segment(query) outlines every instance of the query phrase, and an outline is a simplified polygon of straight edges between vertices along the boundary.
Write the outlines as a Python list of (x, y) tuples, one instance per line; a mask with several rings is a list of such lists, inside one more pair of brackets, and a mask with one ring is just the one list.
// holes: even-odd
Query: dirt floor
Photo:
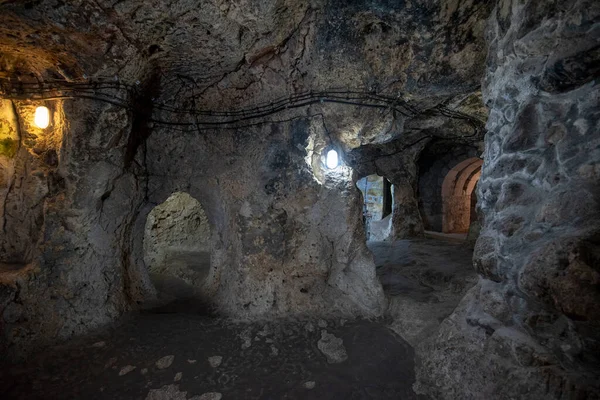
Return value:
[[(203, 399), (218, 399), (218, 392), (226, 399), (417, 399), (411, 388), (414, 378), (412, 348), (380, 322), (358, 321), (281, 321), (258, 324), (234, 324), (225, 319), (191, 314), (146, 312), (101, 335), (75, 340), (68, 344), (36, 356), (25, 364), (3, 368), (0, 377), (0, 398), (5, 399)], [(345, 361), (330, 364), (318, 345), (324, 331), (342, 340), (347, 356)], [(174, 356), (171, 365), (161, 370), (156, 363), (165, 356)], [(208, 359), (215, 356), (222, 357), (220, 365), (212, 367)]]
[(391, 320), (389, 327), (411, 345), (415, 347), (435, 333), (443, 319), (450, 315), (468, 290), (477, 282), (477, 275), (472, 264), (472, 250), (460, 242), (427, 238), (410, 240), (402, 240), (394, 242), (367, 242), (368, 246), (374, 255), (377, 273), (388, 299), (387, 315)]
[(414, 355), (412, 347), (435, 329), (443, 317), (450, 313), (464, 292), (475, 280), (470, 261), (470, 251), (459, 244), (424, 239), (391, 243), (368, 243), (375, 256), (378, 273), (390, 302), (387, 318), (378, 321), (312, 320), (282, 320), (248, 324), (232, 322), (226, 318), (211, 316), (203, 305), (180, 302), (127, 317), (120, 324), (95, 335), (72, 340), (68, 343), (32, 356), (25, 363), (2, 366), (0, 370), (0, 399), (139, 399), (154, 400), (333, 399), (426, 399), (413, 393), (414, 373)]

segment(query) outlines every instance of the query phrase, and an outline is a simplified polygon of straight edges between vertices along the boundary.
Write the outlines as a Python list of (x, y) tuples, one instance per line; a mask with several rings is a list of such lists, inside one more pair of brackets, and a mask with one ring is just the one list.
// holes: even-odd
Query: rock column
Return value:
[(512, 399), (516, 398), (547, 399), (597, 398), (600, 394), (597, 368), (600, 360), (600, 188), (599, 71), (600, 3), (592, 1), (557, 2), (503, 0), (498, 3), (488, 25), (489, 54), (484, 90), (485, 101), (490, 109), (483, 167), (478, 193), (480, 211), (484, 218), (474, 257), (475, 266), (481, 275), (480, 282), (467, 295), (451, 316), (444, 321), (437, 335), (418, 349), (417, 389), (439, 399)]

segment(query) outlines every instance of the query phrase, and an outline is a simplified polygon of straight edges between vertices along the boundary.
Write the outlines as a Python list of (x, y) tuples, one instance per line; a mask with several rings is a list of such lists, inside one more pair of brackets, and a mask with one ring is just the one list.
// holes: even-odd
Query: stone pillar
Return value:
[(391, 180), (393, 184), (393, 196), (394, 200), (392, 214), (392, 218), (393, 236), (395, 240), (419, 236), (423, 234), (423, 223), (419, 211), (414, 182), (407, 177), (402, 177), (394, 176)]
[(389, 180), (392, 185), (393, 206), (392, 213), (392, 238), (395, 240), (420, 236), (424, 233), (423, 223), (419, 209), (417, 197), (417, 165), (415, 161), (423, 146), (415, 146), (392, 157), (383, 157), (376, 160), (374, 164), (374, 168), (377, 174), (383, 176)]
[(474, 263), (481, 276), (480, 282), (468, 293), (451, 316), (443, 322), (437, 335), (418, 348), (417, 390), (438, 399), (511, 399), (515, 398), (546, 399), (598, 398), (600, 391), (597, 368), (600, 363), (600, 271), (600, 139), (598, 101), (600, 97), (599, 73), (600, 2), (578, 0), (569, 2), (500, 0), (492, 16), (488, 28), (489, 52), (484, 91), (486, 103), (490, 109), (483, 169), (478, 189), (479, 205), (483, 218), (481, 234), (475, 248)]

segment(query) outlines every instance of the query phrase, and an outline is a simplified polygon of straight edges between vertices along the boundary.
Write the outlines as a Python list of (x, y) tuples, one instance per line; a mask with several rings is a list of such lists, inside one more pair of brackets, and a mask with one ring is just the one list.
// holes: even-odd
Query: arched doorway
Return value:
[(367, 241), (382, 241), (388, 239), (391, 233), (392, 214), (393, 202), (393, 185), (384, 177), (377, 175), (370, 175), (356, 181), (356, 185), (362, 193), (363, 197), (363, 223), (364, 223)]
[(205, 213), (200, 203), (188, 194), (181, 192), (175, 192), (162, 203), (158, 205), (149, 213), (144, 227), (143, 258), (151, 280), (157, 291), (158, 299), (162, 302), (168, 302), (176, 299), (187, 298), (204, 298), (205, 288), (208, 279), (211, 273), (211, 229)]
[(464, 233), (468, 232), (471, 222), (475, 217), (474, 208), (472, 202), (476, 185), (480, 178), (483, 161), (479, 158), (474, 157), (463, 161), (450, 170), (444, 179), (442, 186), (443, 213), (442, 230), (445, 233)]
[(446, 140), (437, 140), (431, 142), (421, 153), (417, 162), (418, 168), (418, 182), (417, 186), (419, 211), (423, 222), (423, 226), (426, 231), (435, 232), (443, 232), (443, 209), (442, 188), (445, 178), (452, 169), (459, 163), (464, 160), (477, 157), (481, 152), (474, 146), (457, 143)]

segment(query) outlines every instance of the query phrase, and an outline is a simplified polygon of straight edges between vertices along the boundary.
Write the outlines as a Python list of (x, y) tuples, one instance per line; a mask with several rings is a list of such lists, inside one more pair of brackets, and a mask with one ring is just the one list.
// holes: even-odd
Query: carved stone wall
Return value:
[(482, 160), (478, 158), (474, 157), (462, 161), (449, 171), (444, 180), (441, 189), (443, 208), (442, 231), (446, 233), (464, 233), (468, 232), (472, 220), (476, 219), (476, 215), (472, 215), (472, 201), (473, 193), (481, 175), (481, 170)]
[(378, 315), (383, 311), (384, 299), (371, 254), (367, 251), (363, 226), (361, 196), (350, 168), (343, 164), (330, 171), (324, 165), (324, 150), (333, 143), (327, 142), (320, 121), (303, 119), (287, 123), (269, 124), (243, 130), (212, 130), (180, 132), (162, 128), (153, 133), (148, 142), (149, 204), (160, 204), (174, 192), (185, 191), (201, 203), (211, 228), (212, 264), (215, 274), (211, 281), (212, 302), (221, 312), (243, 318), (271, 315), (281, 316), (311, 313), (317, 315), (340, 313), (348, 315)]
[(598, 100), (600, 96), (598, 39), (600, 32), (600, 2), (579, 0), (570, 2), (501, 0), (498, 4), (488, 26), (489, 50), (484, 96), (490, 111), (483, 169), (478, 191), (480, 211), (484, 218), (474, 257), (475, 265), (481, 275), (480, 281), (467, 295), (451, 316), (444, 321), (437, 335), (418, 349), (419, 364), (417, 389), (440, 399), (549, 399), (598, 398), (600, 394), (598, 367), (600, 363), (600, 255), (600, 140)]
[(2, 316), (2, 344), (11, 355), (27, 353), (37, 346), (84, 332), (113, 320), (130, 306), (126, 293), (132, 289), (127, 277), (128, 243), (126, 239), (134, 211), (141, 201), (141, 186), (138, 175), (141, 159), (136, 159), (127, 169), (125, 157), (132, 133), (131, 119), (126, 110), (102, 103), (86, 100), (74, 102), (51, 102), (52, 125), (43, 131), (32, 126), (32, 111), (37, 104), (26, 102), (14, 102), (18, 117), (16, 128), (20, 132), (19, 149), (13, 159), (14, 170), (9, 191), (1, 199), (5, 213), (3, 222), (10, 231), (0, 236), (3, 247), (1, 262), (12, 265), (0, 273), (2, 291), (6, 293), (0, 305)]

